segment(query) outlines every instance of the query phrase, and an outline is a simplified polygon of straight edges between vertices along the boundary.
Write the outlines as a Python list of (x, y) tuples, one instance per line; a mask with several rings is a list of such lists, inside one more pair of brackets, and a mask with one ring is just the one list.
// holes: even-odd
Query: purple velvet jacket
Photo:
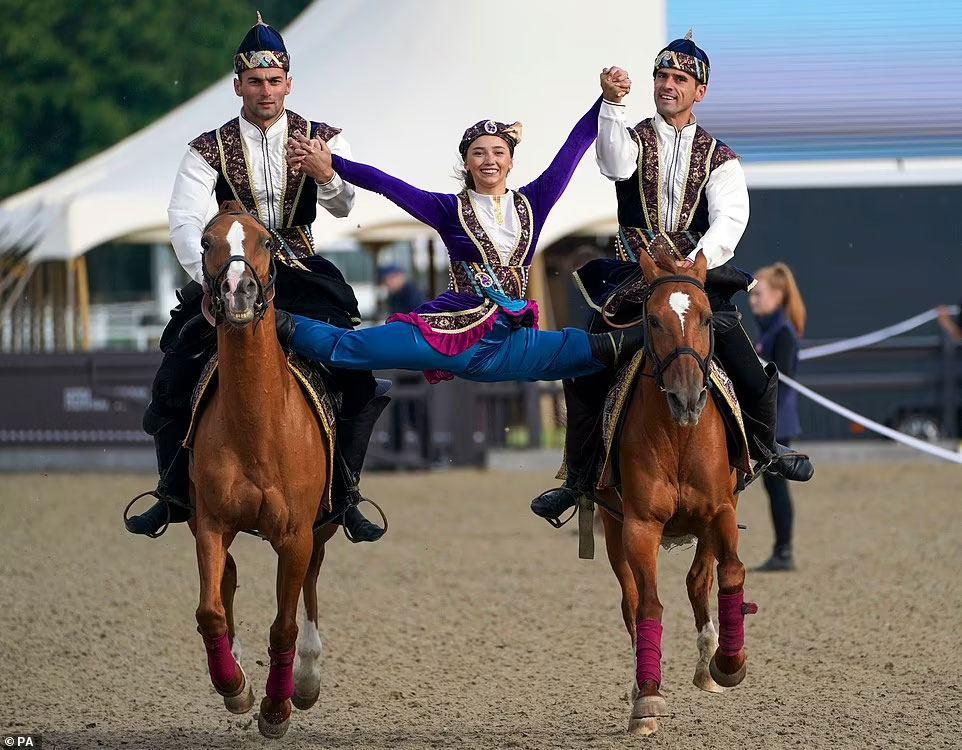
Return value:
[(444, 240), (451, 266), (450, 283), (447, 291), (410, 313), (391, 316), (389, 322), (399, 320), (418, 326), (428, 343), (442, 354), (454, 356), (471, 347), (494, 327), (498, 311), (537, 325), (537, 303), (525, 300), (529, 269), (545, 219), (564, 191), (581, 159), (596, 137), (598, 117), (601, 101), (600, 97), (575, 126), (549, 166), (538, 178), (513, 193), (521, 228), (519, 242), (507, 264), (502, 262), (494, 244), (479, 222), (467, 189), (456, 195), (421, 190), (374, 168), (333, 155), (333, 168), (343, 179), (359, 187), (382, 194), (417, 219), (435, 229)]

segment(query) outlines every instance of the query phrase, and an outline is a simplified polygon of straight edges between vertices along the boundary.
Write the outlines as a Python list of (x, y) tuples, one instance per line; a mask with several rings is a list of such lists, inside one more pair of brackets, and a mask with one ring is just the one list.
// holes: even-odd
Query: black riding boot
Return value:
[(776, 442), (778, 372), (773, 363), (763, 367), (746, 333), (740, 323), (740, 318), (732, 304), (725, 312), (724, 322), (720, 324), (721, 315), (716, 312), (716, 353), (732, 382), (738, 398), (748, 439), (751, 458), (762, 463), (766, 472), (794, 481), (808, 481), (814, 475), (814, 468), (807, 456), (796, 452)]
[(814, 474), (814, 468), (808, 457), (776, 442), (775, 437), (777, 410), (778, 370), (772, 362), (763, 368), (768, 380), (762, 395), (753, 403), (742, 404), (742, 414), (749, 441), (752, 457), (767, 464), (765, 472), (793, 481), (809, 481)]
[(593, 355), (608, 367), (604, 371), (572, 380), (563, 381), (567, 413), (565, 448), (567, 476), (562, 486), (545, 491), (531, 502), (531, 510), (557, 528), (561, 525), (561, 516), (575, 505), (581, 496), (592, 492), (595, 484), (598, 458), (601, 448), (601, 412), (616, 370), (629, 361), (644, 344), (644, 333), (641, 327), (610, 331), (596, 314), (589, 323), (588, 330), (600, 330), (604, 332), (589, 333), (589, 342)]
[(581, 495), (592, 493), (596, 478), (596, 467), (601, 445), (601, 410), (612, 379), (611, 371), (604, 372), (563, 382), (567, 414), (567, 426), (565, 440), (565, 449), (567, 476), (562, 486), (548, 490), (537, 497), (530, 504), (532, 512), (545, 519), (553, 526), (560, 527), (563, 514), (576, 505)]
[(336, 514), (345, 509), (341, 518), (351, 542), (373, 542), (381, 538), (386, 530), (366, 519), (357, 506), (363, 498), (358, 488), (360, 476), (371, 435), (377, 420), (390, 401), (387, 395), (373, 397), (353, 418), (338, 418), (336, 428), (335, 470), (332, 485), (332, 506)]
[(635, 353), (644, 346), (644, 329), (638, 326), (626, 329), (616, 330), (599, 333), (589, 333), (589, 343), (592, 353), (596, 359), (602, 362), (609, 368), (614, 370), (629, 362)]
[(157, 502), (144, 513), (126, 519), (125, 526), (131, 533), (153, 537), (168, 523), (179, 523), (188, 521), (191, 513), (187, 508), (189, 495), (188, 452), (182, 445), (188, 426), (179, 420), (161, 417), (148, 406), (144, 419), (144, 430), (154, 438), (158, 469), (160, 479), (156, 489), (148, 494), (157, 498)]

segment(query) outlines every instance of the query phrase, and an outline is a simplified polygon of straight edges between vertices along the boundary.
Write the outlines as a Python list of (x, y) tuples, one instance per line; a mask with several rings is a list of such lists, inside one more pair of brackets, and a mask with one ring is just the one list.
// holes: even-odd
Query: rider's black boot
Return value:
[(567, 413), (567, 427), (565, 441), (567, 476), (562, 486), (548, 490), (531, 501), (531, 510), (557, 528), (562, 524), (561, 518), (567, 511), (575, 506), (582, 495), (591, 493), (595, 482), (596, 465), (601, 443), (601, 409), (611, 381), (610, 371), (563, 382)]
[(158, 468), (160, 478), (156, 490), (146, 494), (157, 498), (157, 502), (144, 513), (125, 519), (125, 527), (132, 533), (156, 538), (168, 523), (179, 523), (189, 521), (188, 498), (188, 451), (181, 446), (188, 427), (178, 420), (161, 417), (148, 406), (144, 419), (144, 430), (154, 437)]
[(593, 356), (610, 369), (616, 369), (627, 363), (636, 352), (644, 346), (644, 329), (639, 326), (635, 327), (599, 333), (589, 333), (589, 342)]
[(337, 422), (335, 466), (332, 488), (332, 504), (335, 510), (346, 508), (341, 519), (349, 539), (353, 542), (373, 542), (381, 538), (386, 530), (365, 518), (357, 506), (363, 498), (357, 487), (371, 435), (377, 420), (390, 401), (387, 395), (373, 397), (352, 419), (339, 418)]
[(719, 324), (720, 315), (716, 312), (716, 354), (732, 381), (742, 412), (752, 458), (760, 462), (766, 472), (794, 481), (808, 481), (814, 475), (814, 468), (807, 456), (776, 443), (778, 371), (773, 363), (763, 367), (736, 314), (731, 317), (727, 310), (724, 324)]

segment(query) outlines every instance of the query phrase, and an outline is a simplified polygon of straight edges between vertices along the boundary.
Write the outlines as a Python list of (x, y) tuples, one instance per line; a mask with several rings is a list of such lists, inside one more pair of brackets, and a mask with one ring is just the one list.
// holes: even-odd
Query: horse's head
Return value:
[(714, 347), (711, 310), (704, 286), (708, 263), (703, 253), (697, 254), (693, 267), (679, 266), (669, 254), (659, 249), (652, 256), (641, 252), (639, 262), (648, 284), (644, 307), (645, 351), (654, 368), (654, 376), (658, 385), (665, 394), (674, 420), (682, 426), (693, 426), (697, 424), (707, 401), (708, 369)]
[(202, 259), (205, 294), (205, 313), (216, 325), (225, 321), (232, 326), (241, 327), (260, 320), (266, 312), (274, 296), (275, 267), (271, 251), (271, 235), (258, 219), (246, 211), (239, 202), (229, 201), (221, 204), (219, 211), (207, 225), (202, 236)]

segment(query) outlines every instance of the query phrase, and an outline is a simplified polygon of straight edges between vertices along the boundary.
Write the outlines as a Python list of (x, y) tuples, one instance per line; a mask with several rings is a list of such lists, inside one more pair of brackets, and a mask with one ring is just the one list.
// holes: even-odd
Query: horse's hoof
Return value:
[(695, 672), (693, 680), (693, 684), (700, 689), (707, 692), (716, 693), (722, 693), (726, 690), (713, 680), (709, 668), (700, 663)]
[(277, 739), (283, 737), (286, 733), (289, 727), (290, 721), (290, 717), (277, 724), (272, 724), (265, 719), (262, 714), (258, 713), (258, 728), (263, 737), (270, 739)]
[(301, 711), (305, 711), (311, 708), (318, 701), (320, 689), (319, 689), (310, 696), (304, 696), (300, 695), (295, 691), (291, 699), (294, 706)]
[(241, 693), (235, 696), (224, 696), (224, 704), (228, 711), (235, 714), (243, 714), (249, 712), (252, 708), (254, 704), (254, 696), (253, 691), (249, 683), (246, 683)]
[(747, 660), (743, 662), (742, 666), (732, 674), (727, 674), (719, 669), (717, 665), (715, 656), (713, 656), (709, 664), (709, 669), (711, 677), (717, 684), (725, 688), (735, 687), (743, 681), (747, 672)]
[(634, 703), (631, 716), (631, 721), (662, 716), (669, 716), (666, 699), (659, 695), (637, 697)]
[(656, 718), (645, 718), (637, 719), (633, 718), (629, 721), (628, 730), (629, 734), (635, 736), (647, 736), (656, 732), (658, 728), (658, 724)]
[(244, 678), (241, 688), (233, 695), (228, 696), (226, 695), (222, 696), (227, 710), (235, 714), (243, 714), (248, 712), (252, 709), (254, 702), (254, 696), (252, 688), (244, 670), (238, 665)]

